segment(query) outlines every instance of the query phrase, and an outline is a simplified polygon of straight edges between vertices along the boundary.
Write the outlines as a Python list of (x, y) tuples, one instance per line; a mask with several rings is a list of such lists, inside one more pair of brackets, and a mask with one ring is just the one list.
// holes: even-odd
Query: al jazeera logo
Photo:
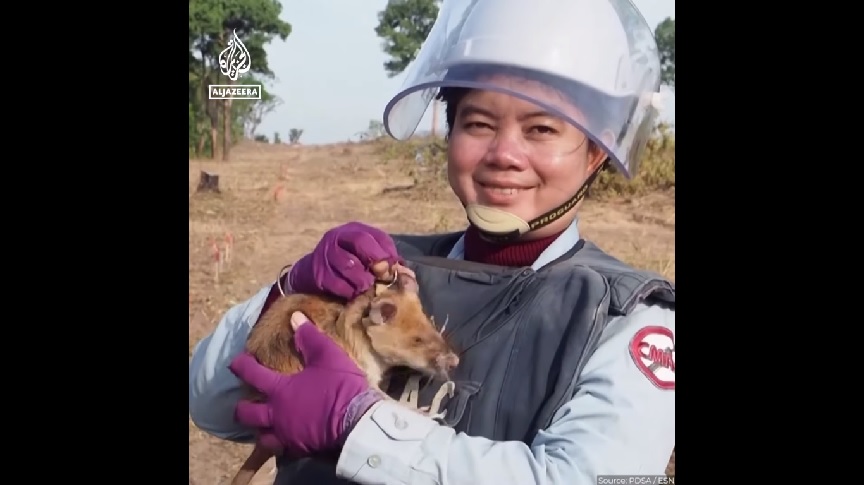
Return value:
[[(234, 31), (226, 49), (219, 54), (219, 63), (221, 72), (232, 81), (237, 81), (240, 75), (247, 73), (251, 67), (251, 58), (246, 47), (238, 37)], [(261, 99), (262, 85), (258, 84), (244, 85), (209, 85), (209, 99), (214, 100), (234, 99), (247, 100)]]

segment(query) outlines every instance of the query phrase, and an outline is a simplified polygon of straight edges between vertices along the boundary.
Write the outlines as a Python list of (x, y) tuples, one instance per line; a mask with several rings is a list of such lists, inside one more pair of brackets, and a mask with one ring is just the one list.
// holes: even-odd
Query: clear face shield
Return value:
[[(429, 104), (443, 86), (497, 91), (527, 101), (575, 126), (606, 152), (617, 170), (629, 178), (633, 176), (657, 115), (660, 63), (652, 30), (630, 0), (444, 0), (437, 20), (414, 62), (409, 67), (401, 90), (384, 109), (384, 125), (390, 135), (401, 140), (413, 134)], [(572, 152), (577, 146), (532, 146), (525, 149), (550, 150), (549, 156)]]

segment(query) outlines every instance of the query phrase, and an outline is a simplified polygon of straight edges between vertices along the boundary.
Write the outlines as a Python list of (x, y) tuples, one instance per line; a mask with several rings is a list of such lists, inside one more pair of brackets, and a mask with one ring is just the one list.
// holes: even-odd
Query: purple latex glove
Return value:
[(375, 279), (369, 268), (372, 264), (382, 261), (388, 261), (391, 265), (396, 263), (405, 264), (397, 253), (394, 241), (383, 231), (358, 222), (351, 222), (332, 229), (325, 233), (314, 250), (295, 263), (288, 276), (288, 282), (293, 293), (322, 293), (352, 299), (371, 288)]
[(295, 329), (295, 344), (305, 363), (304, 370), (292, 376), (281, 374), (263, 366), (251, 354), (244, 352), (234, 358), (229, 367), (237, 377), (265, 395), (266, 402), (240, 401), (235, 410), (235, 420), (246, 426), (259, 429), (258, 443), (273, 451), (282, 450), (287, 456), (300, 457), (339, 450), (354, 425), (373, 404), (383, 398), (379, 391), (371, 389), (363, 373), (342, 349), (299, 312), (295, 312), (290, 319)]

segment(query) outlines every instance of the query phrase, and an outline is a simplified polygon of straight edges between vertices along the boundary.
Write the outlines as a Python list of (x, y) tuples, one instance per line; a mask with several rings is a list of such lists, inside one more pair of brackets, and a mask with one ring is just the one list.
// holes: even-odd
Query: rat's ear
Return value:
[(388, 298), (379, 298), (372, 302), (369, 313), (369, 318), (372, 323), (376, 325), (383, 325), (389, 323), (395, 316), (397, 311), (397, 307), (394, 301)]
[(399, 266), (398, 270), (397, 283), (400, 289), (408, 292), (417, 293), (419, 292), (419, 287), (416, 280), (416, 276), (413, 271), (406, 267)]

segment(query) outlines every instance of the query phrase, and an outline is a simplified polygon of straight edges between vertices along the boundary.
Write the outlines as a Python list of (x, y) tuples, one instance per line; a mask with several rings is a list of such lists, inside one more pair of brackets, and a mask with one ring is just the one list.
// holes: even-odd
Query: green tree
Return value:
[(660, 56), (662, 72), (661, 78), (663, 83), (674, 89), (675, 83), (675, 20), (668, 17), (659, 23), (655, 30), (655, 36), (658, 46)]
[(289, 131), (289, 143), (291, 144), (295, 144), (299, 143), (299, 141), (302, 135), (304, 130), (303, 129), (291, 128)]
[[(393, 77), (403, 72), (416, 57), (422, 44), (427, 38), (438, 15), (440, 0), (388, 0), (387, 6), (378, 15), (379, 23), (375, 29), (376, 34), (383, 40), (383, 51), (391, 58), (384, 62), (384, 69), (389, 77)], [(432, 135), (435, 135), (437, 127), (437, 101), (433, 101)]]
[[(218, 56), (235, 33), (248, 50), (251, 63), (248, 75), (244, 77), (242, 84), (252, 83), (263, 84), (254, 80), (273, 79), (264, 46), (277, 37), (284, 41), (291, 32), (291, 26), (279, 18), (283, 6), (276, 0), (190, 0), (189, 9), (190, 136), (196, 135), (196, 152), (200, 155), (208, 143), (211, 157), (215, 157), (221, 114), (222, 158), (228, 161), (234, 133), (243, 131), (243, 116), (248, 121), (251, 108), (247, 104), (232, 103), (232, 100), (209, 100), (207, 94), (207, 84), (234, 84), (220, 72)], [(262, 103), (273, 103), (272, 97), (266, 100), (262, 92)], [(205, 132), (209, 129), (209, 140), (204, 139)], [(194, 142), (190, 137), (190, 152)]]

